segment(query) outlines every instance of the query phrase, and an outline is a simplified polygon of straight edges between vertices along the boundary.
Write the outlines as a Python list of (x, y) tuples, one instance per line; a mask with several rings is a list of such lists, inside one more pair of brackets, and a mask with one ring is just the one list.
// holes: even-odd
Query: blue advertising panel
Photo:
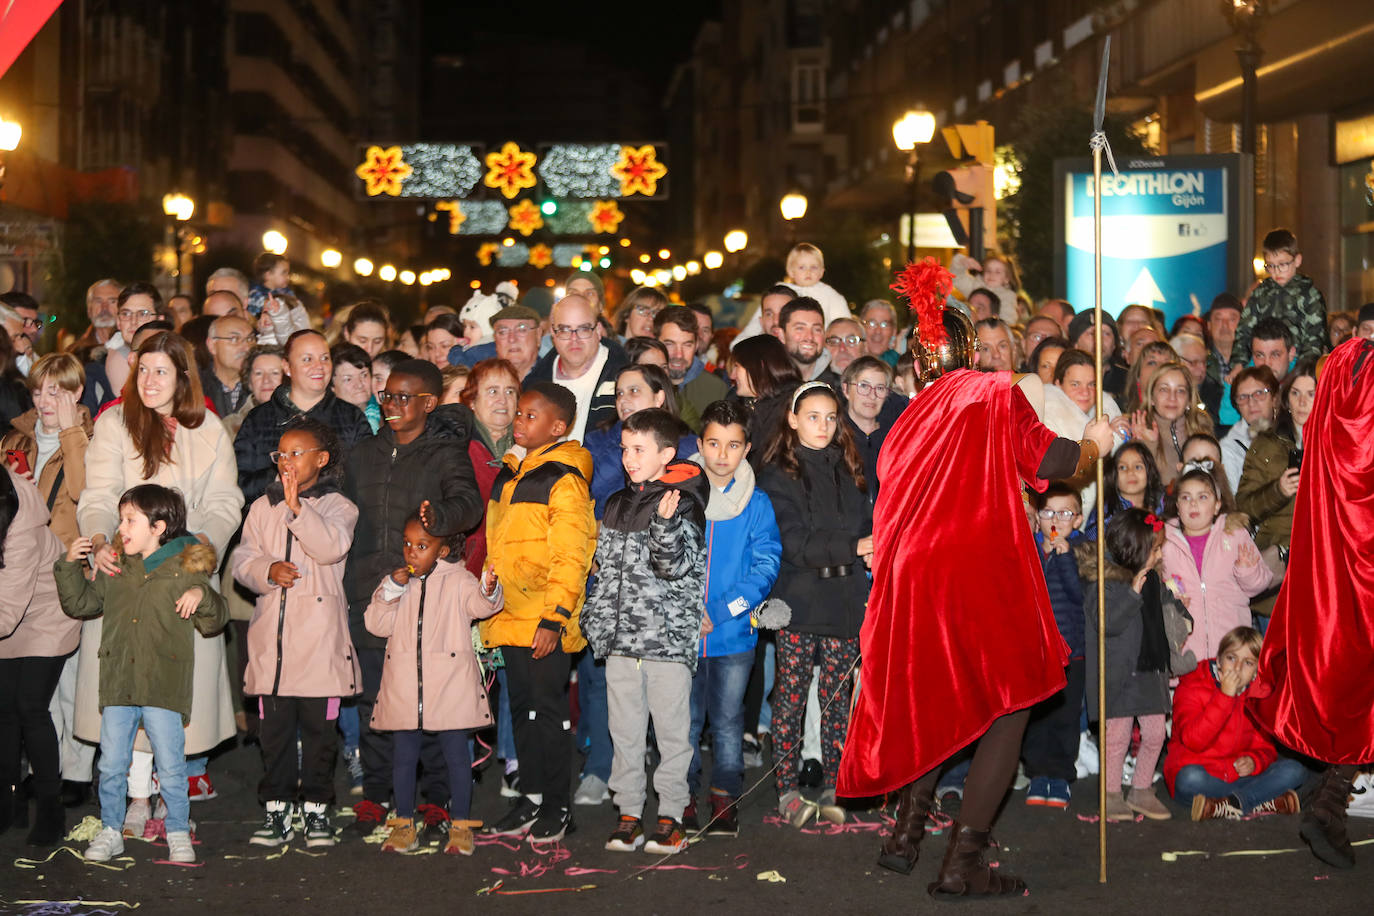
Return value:
[[(1251, 236), (1248, 200), (1241, 200), (1240, 188), (1248, 188), (1248, 158), (1230, 154), (1136, 159), (1119, 163), (1119, 174), (1114, 176), (1104, 161), (1101, 198), (1102, 220), (1103, 309), (1114, 316), (1131, 303), (1163, 310), (1170, 324), (1180, 316), (1205, 312), (1214, 296), (1224, 291), (1244, 293), (1242, 266), (1250, 263)], [(1094, 304), (1094, 192), (1091, 160), (1056, 160), (1057, 293), (1081, 312)]]

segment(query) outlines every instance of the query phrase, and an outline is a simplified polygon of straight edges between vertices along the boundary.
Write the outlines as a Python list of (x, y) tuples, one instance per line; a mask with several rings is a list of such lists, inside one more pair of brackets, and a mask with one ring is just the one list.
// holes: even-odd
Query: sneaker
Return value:
[(587, 775), (581, 781), (573, 797), (574, 805), (591, 806), (599, 805), (610, 799), (610, 793), (606, 782), (596, 775)]
[(1241, 820), (1244, 812), (1232, 797), (1219, 798), (1210, 798), (1197, 794), (1193, 799), (1191, 809), (1191, 820), (1196, 821), (1201, 821), (1213, 819), (1236, 820)]
[(751, 734), (745, 734), (742, 739), (743, 753), (743, 760), (746, 768), (758, 768), (763, 766), (762, 746), (758, 738)]
[(1032, 806), (1042, 806), (1047, 803), (1050, 780), (1046, 777), (1033, 777), (1030, 781), (1025, 804)]
[(659, 817), (655, 831), (646, 841), (643, 848), (646, 853), (662, 855), (679, 853), (685, 851), (688, 847), (687, 837), (680, 822), (666, 817)]
[(517, 836), (526, 834), (539, 816), (539, 806), (522, 795), (504, 817), (486, 829), (488, 834), (498, 836)]
[(310, 848), (323, 847), (331, 847), (336, 845), (337, 839), (329, 819), (327, 806), (322, 803), (312, 803), (306, 802), (304, 806), (304, 833), (306, 846)]
[(365, 837), (371, 835), (378, 827), (383, 827), (388, 815), (388, 807), (365, 799), (352, 806), (355, 819), (351, 829)]
[(637, 850), (644, 844), (644, 836), (640, 818), (629, 815), (621, 815), (615, 829), (606, 842), (604, 848), (610, 851), (618, 851), (629, 852)]
[(188, 797), (190, 801), (205, 801), (217, 798), (218, 794), (207, 774), (202, 774), (188, 778)]
[(88, 846), (83, 856), (87, 861), (100, 862), (106, 862), (124, 852), (123, 836), (121, 832), (105, 825)]
[(1044, 806), (1063, 810), (1068, 808), (1071, 797), (1071, 789), (1068, 781), (1064, 779), (1049, 779), (1044, 802)]
[(819, 761), (812, 759), (805, 759), (799, 772), (798, 781), (800, 786), (810, 788), (819, 788), (823, 779), (823, 771)]
[(395, 817), (388, 820), (385, 825), (391, 832), (382, 845), (382, 852), (391, 852), (404, 853), (413, 851), (419, 847), (418, 835), (412, 818)]
[(778, 807), (779, 813), (791, 826), (800, 829), (814, 816), (818, 813), (818, 806), (803, 797), (799, 791), (793, 790), (783, 794), (780, 798)]
[(121, 832), (124, 837), (143, 838), (148, 821), (152, 814), (150, 802), (144, 798), (132, 802), (128, 805)]
[(1255, 814), (1271, 813), (1291, 815), (1301, 813), (1301, 804), (1297, 791), (1289, 790), (1281, 795), (1257, 806), (1251, 812)]
[(168, 859), (172, 862), (186, 864), (193, 863), (197, 860), (190, 833), (185, 831), (167, 832)]
[(521, 798), (521, 793), (519, 787), (520, 781), (518, 769), (503, 775), (500, 791), (500, 796), (508, 798)]
[(250, 838), (250, 845), (278, 847), (292, 840), (295, 835), (292, 806), (287, 801), (267, 801), (264, 823)]
[(471, 856), (475, 850), (474, 828), (480, 827), (483, 822), (475, 820), (450, 820), (448, 828), (448, 838), (443, 850), (444, 854), (453, 854)]
[(1172, 813), (1161, 803), (1153, 787), (1145, 789), (1132, 788), (1127, 795), (1125, 800), (1127, 805), (1131, 810), (1144, 816), (1148, 819), (1159, 821), (1172, 819)]
[(1109, 822), (1128, 822), (1134, 820), (1134, 813), (1120, 793), (1108, 791), (1103, 817)]
[(739, 832), (738, 812), (736, 805), (736, 798), (712, 793), (711, 797), (712, 817), (706, 828), (706, 834), (710, 836), (737, 837)]
[(560, 807), (539, 806), (538, 815), (527, 833), (530, 844), (551, 844), (562, 840), (566, 834), (575, 830), (569, 809)]
[(1013, 789), (1017, 791), (1024, 791), (1029, 787), (1031, 780), (1024, 774), (1024, 765), (1018, 765), (1018, 769), (1013, 782)]
[(363, 786), (364, 772), (362, 767), (359, 749), (355, 748), (345, 752), (344, 757), (350, 783), (350, 794), (358, 796), (363, 795)]
[(817, 817), (833, 824), (842, 825), (847, 821), (847, 810), (836, 802), (835, 789), (825, 789), (817, 801)]
[(699, 829), (699, 823), (697, 801), (696, 797), (691, 797), (688, 802), (684, 810), (681, 820), (682, 825), (686, 828), (694, 831)]

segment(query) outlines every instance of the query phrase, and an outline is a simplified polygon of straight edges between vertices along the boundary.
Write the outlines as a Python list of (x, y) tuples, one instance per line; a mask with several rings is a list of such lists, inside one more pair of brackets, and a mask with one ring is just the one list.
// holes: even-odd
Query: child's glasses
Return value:
[(1073, 510), (1062, 510), (1042, 509), (1037, 512), (1039, 517), (1046, 520), (1058, 519), (1062, 521), (1070, 521), (1077, 513)]
[(318, 448), (301, 449), (297, 449), (286, 452), (274, 450), (269, 453), (269, 457), (272, 463), (276, 464), (280, 463), (281, 459), (288, 456), (292, 458), (297, 459), (308, 453), (320, 451), (323, 449)]
[(377, 394), (377, 399), (380, 404), (385, 404), (394, 403), (403, 410), (413, 398), (432, 397), (435, 395), (428, 393), (418, 393), (414, 394), (399, 392), (392, 392), (384, 390)]

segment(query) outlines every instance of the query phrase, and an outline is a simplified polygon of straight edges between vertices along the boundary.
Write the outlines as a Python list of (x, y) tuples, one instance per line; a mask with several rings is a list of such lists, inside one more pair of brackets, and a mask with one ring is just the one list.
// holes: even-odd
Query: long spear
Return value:
[[(1110, 53), (1110, 34), (1104, 41), (1094, 112), (1094, 131), (1090, 139), (1093, 161), (1094, 269), (1094, 291), (1096, 398), (1096, 418), (1103, 417), (1103, 369), (1102, 220), (1100, 186), (1102, 174), (1102, 156), (1105, 151), (1114, 176), (1117, 171), (1103, 127)], [(1105, 691), (1105, 617), (1104, 544), (1105, 540), (1104, 463), (1109, 456), (1101, 455), (1096, 465), (1096, 497), (1097, 529), (1096, 552), (1097, 574), (1097, 648), (1099, 783), (1099, 883), (1107, 883), (1106, 809), (1106, 733), (1107, 725)]]

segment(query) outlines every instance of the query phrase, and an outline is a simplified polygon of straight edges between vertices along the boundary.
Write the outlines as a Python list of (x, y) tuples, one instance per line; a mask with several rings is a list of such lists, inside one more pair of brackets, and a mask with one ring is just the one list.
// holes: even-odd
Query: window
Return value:
[(823, 65), (813, 62), (799, 61), (793, 65), (791, 95), (792, 107), (792, 130), (799, 133), (818, 132), (822, 131), (824, 120), (825, 85), (825, 73)]

